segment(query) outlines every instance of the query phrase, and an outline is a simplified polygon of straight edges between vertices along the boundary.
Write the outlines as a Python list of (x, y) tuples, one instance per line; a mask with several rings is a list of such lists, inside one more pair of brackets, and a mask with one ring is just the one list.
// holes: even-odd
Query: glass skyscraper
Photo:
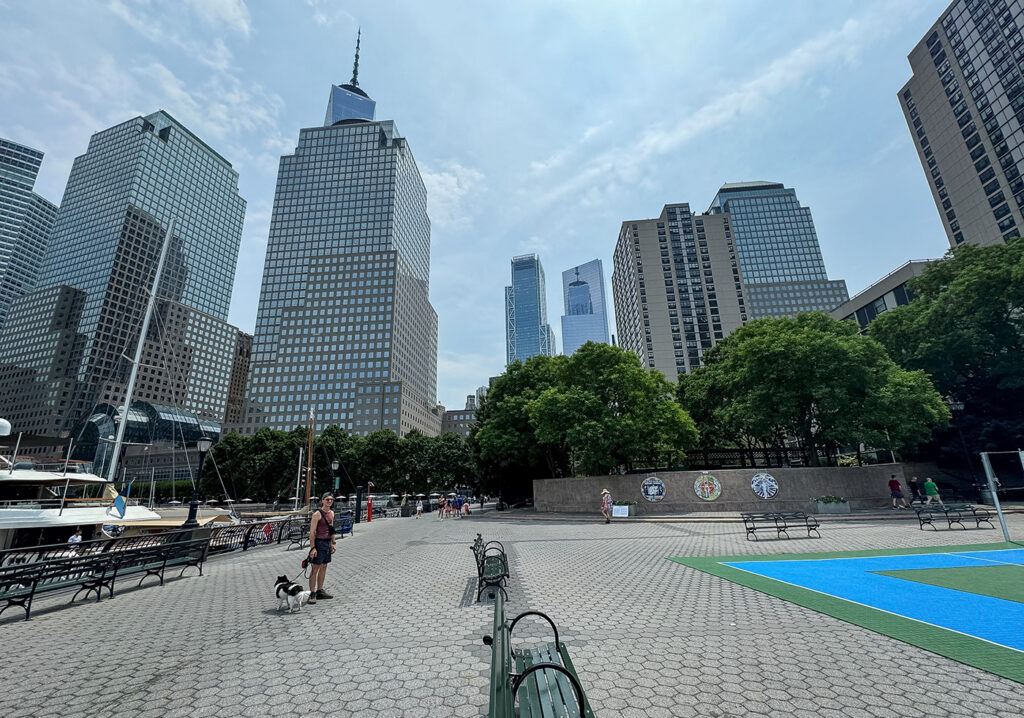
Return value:
[(250, 433), (262, 427), (289, 429), (305, 424), (311, 410), (318, 430), (334, 423), (358, 435), (386, 429), (402, 435), (415, 428), (428, 435), (440, 434), (442, 412), (436, 403), (437, 317), (429, 299), (430, 231), (425, 188), (410, 147), (391, 120), (375, 121), (375, 103), (359, 88), (355, 69), (350, 83), (331, 87), (324, 126), (301, 129), (296, 150), (280, 160), (255, 331), (244, 432)]
[(563, 352), (567, 356), (572, 355), (581, 346), (588, 341), (609, 344), (608, 324), (602, 260), (596, 259), (562, 272), (563, 297), (565, 314), (561, 317)]
[(541, 355), (552, 356), (556, 353), (554, 333), (547, 321), (545, 277), (539, 258), (536, 254), (515, 256), (511, 262), (512, 285), (505, 287), (506, 327), (506, 346), (507, 364), (517, 360), (524, 361), (532, 356)]
[(86, 153), (75, 159), (55, 222), (37, 290), (14, 301), (0, 347), (0, 404), (20, 431), (53, 435), (67, 432), (102, 403), (116, 406), (124, 400), (124, 390), (138, 334), (166, 232), (175, 223), (165, 266), (158, 287), (159, 306), (147, 342), (136, 398), (154, 400), (200, 410), (207, 415), (222, 415), (238, 332), (226, 324), (242, 232), (245, 202), (238, 193), (238, 175), (230, 163), (167, 113), (161, 110), (93, 134)]
[(12, 300), (34, 289), (49, 239), (57, 209), (55, 205), (32, 191), (42, 160), (43, 152), (0, 138), (0, 337)]
[(830, 280), (826, 272), (810, 209), (800, 205), (794, 190), (779, 183), (763, 182), (723, 183), (706, 214), (729, 214), (733, 234), (726, 236), (735, 238), (735, 249), (745, 287), (748, 311), (752, 318), (789, 316), (804, 311), (830, 311), (850, 298), (844, 280)]

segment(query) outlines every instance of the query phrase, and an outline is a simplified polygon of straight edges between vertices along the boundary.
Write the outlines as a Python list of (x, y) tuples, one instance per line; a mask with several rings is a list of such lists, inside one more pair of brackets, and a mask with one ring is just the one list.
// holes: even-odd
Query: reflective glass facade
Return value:
[(561, 317), (563, 352), (567, 356), (572, 354), (587, 341), (602, 343), (609, 343), (608, 325), (602, 260), (596, 259), (566, 271), (562, 273), (563, 297), (565, 315)]
[(749, 312), (753, 318), (789, 316), (802, 311), (829, 311), (849, 299), (844, 280), (828, 280), (810, 209), (800, 205), (794, 190), (777, 183), (765, 182), (723, 184), (711, 204), (707, 214), (728, 214), (731, 220), (732, 234), (747, 294)]
[(507, 362), (522, 361), (537, 355), (553, 356), (555, 352), (555, 342), (554, 333), (547, 322), (545, 276), (539, 257), (535, 254), (515, 256), (511, 262), (512, 285), (505, 288)]
[(80, 424), (100, 402), (116, 405), (124, 400), (124, 391), (142, 320), (166, 232), (173, 218), (174, 229), (157, 292), (161, 300), (147, 340), (137, 397), (189, 407), (218, 420), (223, 416), (237, 331), (226, 323), (244, 219), (245, 201), (238, 195), (238, 175), (227, 161), (162, 110), (146, 117), (139, 117), (92, 135), (87, 152), (75, 160), (54, 225), (38, 290), (16, 300), (9, 315), (5, 341), (0, 343), (0, 404), (9, 408), (10, 419), (26, 432), (64, 434)]
[(12, 301), (35, 288), (57, 210), (56, 206), (33, 192), (33, 187), (44, 155), (40, 151), (0, 138), (0, 336)]
[(914, 75), (899, 92), (899, 99), (949, 242), (954, 247), (964, 242), (983, 245), (1000, 243), (1020, 235), (1024, 226), (1024, 38), (1024, 0), (959, 0), (951, 3), (908, 56)]
[(264, 426), (282, 430), (305, 424), (312, 409), (318, 430), (334, 423), (359, 435), (386, 428), (402, 435), (414, 428), (433, 436), (440, 432), (441, 416), (436, 403), (437, 318), (429, 299), (430, 231), (425, 189), (411, 150), (392, 122), (333, 118), (352, 93), (336, 86), (332, 90), (325, 126), (301, 129), (295, 153), (281, 157), (257, 317), (244, 431), (252, 432)]

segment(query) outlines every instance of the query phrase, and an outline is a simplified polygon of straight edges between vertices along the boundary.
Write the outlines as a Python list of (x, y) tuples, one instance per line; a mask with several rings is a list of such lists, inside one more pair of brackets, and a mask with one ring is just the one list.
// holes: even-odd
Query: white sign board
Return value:
[(628, 517), (629, 513), (628, 514), (629, 505), (613, 505), (612, 510), (612, 517)]

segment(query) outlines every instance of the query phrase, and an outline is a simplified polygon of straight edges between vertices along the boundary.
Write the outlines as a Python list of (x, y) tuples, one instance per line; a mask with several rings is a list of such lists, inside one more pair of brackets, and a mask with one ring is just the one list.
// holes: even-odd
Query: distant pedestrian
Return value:
[(83, 539), (83, 533), (81, 528), (78, 528), (67, 540), (67, 548), (77, 553), (81, 551), (81, 543)]
[(944, 504), (939, 493), (937, 486), (931, 477), (927, 477), (923, 486), (925, 495), (927, 496), (926, 504), (930, 504), (934, 498), (937, 500), (942, 507)]
[(610, 523), (610, 521), (612, 510), (612, 498), (608, 489), (602, 489), (602, 495), (601, 512), (605, 519), (606, 524)]
[(423, 510), (423, 503), (421, 499), (417, 499), (416, 508), (416, 516), (417, 520), (422, 514)]
[(920, 489), (918, 483), (918, 478), (914, 475), (910, 480), (908, 484), (912, 494), (910, 502), (911, 506), (912, 506), (915, 500), (919, 500), (923, 505), (925, 502), (925, 498)]
[[(904, 509), (908, 508), (907, 500), (904, 497), (900, 483), (895, 474), (892, 474), (888, 485), (890, 489), (892, 502), (892, 509)], [(898, 507), (897, 501), (903, 502)]]

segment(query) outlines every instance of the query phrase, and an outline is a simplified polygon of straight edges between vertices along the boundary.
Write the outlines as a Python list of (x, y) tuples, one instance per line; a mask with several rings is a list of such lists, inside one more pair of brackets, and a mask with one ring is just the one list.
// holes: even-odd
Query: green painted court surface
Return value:
[(879, 571), (878, 573), (896, 578), (949, 589), (1021, 603), (1024, 603), (1024, 566), (1000, 565), (933, 569), (915, 569), (891, 571)]
[(1024, 683), (1024, 569), (1024, 544), (1002, 543), (867, 551), (747, 556), (670, 558), (675, 562), (714, 575), (998, 675)]

